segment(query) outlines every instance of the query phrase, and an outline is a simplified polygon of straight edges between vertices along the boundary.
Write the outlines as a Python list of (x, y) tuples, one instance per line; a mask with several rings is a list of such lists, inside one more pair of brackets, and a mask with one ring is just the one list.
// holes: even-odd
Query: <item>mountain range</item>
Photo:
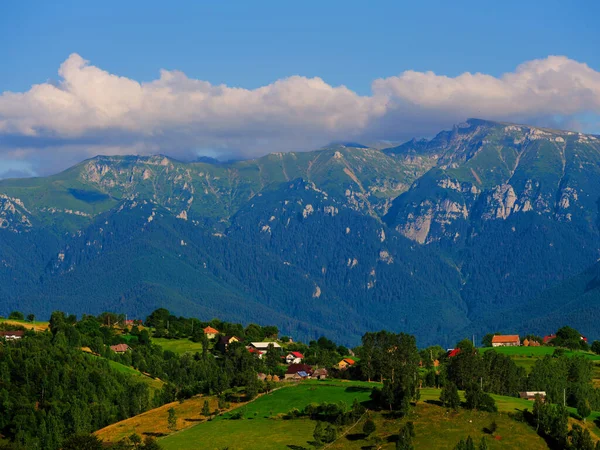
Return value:
[(545, 334), (566, 323), (591, 336), (600, 336), (600, 323), (595, 319), (600, 303), (600, 236), (598, 213), (600, 194), (600, 136), (530, 126), (471, 119), (428, 140), (412, 140), (396, 147), (380, 149), (353, 143), (337, 143), (312, 152), (275, 153), (253, 160), (222, 163), (210, 160), (184, 163), (165, 156), (98, 156), (51, 177), (0, 180), (0, 314), (16, 309), (46, 315), (56, 309), (78, 314), (117, 310), (139, 318), (162, 306), (177, 314), (234, 321), (277, 324), (284, 333), (306, 340), (325, 335), (341, 343), (356, 344), (364, 331), (386, 329), (416, 334), (420, 345), (435, 343), (451, 345), (458, 339), (491, 331)]

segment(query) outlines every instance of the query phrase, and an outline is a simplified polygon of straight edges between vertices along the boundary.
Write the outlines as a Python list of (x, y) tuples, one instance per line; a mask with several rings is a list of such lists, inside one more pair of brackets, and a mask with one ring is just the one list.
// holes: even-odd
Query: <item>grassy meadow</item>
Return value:
[(167, 435), (170, 431), (168, 428), (168, 410), (172, 407), (176, 411), (177, 421), (177, 430), (185, 430), (207, 419), (201, 415), (204, 402), (208, 400), (211, 411), (214, 411), (218, 405), (217, 399), (213, 397), (196, 396), (182, 403), (178, 402), (170, 403), (117, 423), (113, 424), (94, 433), (104, 441), (114, 443), (135, 433), (141, 436), (153, 436), (158, 437)]
[[(308, 382), (281, 388), (241, 407), (242, 419), (232, 420), (229, 413), (160, 439), (160, 444), (167, 450), (188, 450), (201, 448), (209, 450), (226, 448), (230, 450), (279, 449), (299, 447), (312, 448), (310, 443), (316, 422), (305, 418), (290, 420), (283, 419), (281, 415), (293, 408), (301, 409), (310, 403), (345, 401), (349, 406), (355, 398), (368, 407), (370, 390), (376, 383), (332, 381), (324, 382)], [(399, 428), (408, 420), (414, 421), (416, 436), (414, 440), (415, 448), (452, 449), (458, 441), (470, 435), (478, 442), (484, 435), (488, 436), (489, 449), (511, 449), (515, 448), (546, 449), (546, 444), (529, 426), (509, 418), (506, 413), (533, 407), (531, 401), (494, 395), (499, 409), (498, 413), (487, 413), (460, 409), (456, 412), (449, 412), (438, 404), (440, 389), (421, 389), (421, 399), (408, 418), (400, 419), (390, 416), (384, 412), (371, 412), (378, 428), (375, 434), (381, 441), (384, 449), (393, 449)], [(356, 426), (346, 428), (336, 442), (327, 448), (336, 449), (360, 449), (369, 444), (362, 432), (364, 418)], [(492, 438), (483, 431), (494, 420), (498, 426), (497, 438)]]
[(183, 354), (189, 352), (195, 353), (198, 352), (202, 353), (202, 344), (199, 342), (194, 342), (188, 339), (176, 339), (156, 338), (152, 338), (152, 343), (159, 345), (165, 350), (171, 351), (177, 354)]
[[(490, 351), (494, 351), (511, 357), (517, 365), (524, 368), (529, 373), (532, 369), (537, 359), (542, 358), (547, 355), (552, 355), (556, 348), (548, 346), (532, 347), (522, 347), (488, 347), (479, 349), (483, 352)], [(600, 355), (590, 352), (563, 349), (565, 356), (571, 356), (580, 355), (592, 361), (594, 365), (594, 384), (600, 388)]]
[(279, 416), (294, 408), (301, 409), (311, 403), (334, 402), (344, 401), (350, 406), (355, 398), (362, 402), (368, 402), (371, 387), (361, 386), (362, 383), (341, 383), (313, 382), (284, 386), (241, 407), (243, 418), (238, 420), (228, 419), (232, 414), (225, 414), (210, 421), (171, 435), (160, 440), (160, 444), (167, 450), (175, 449), (188, 450), (201, 448), (209, 450), (227, 447), (231, 450), (238, 449), (254, 449), (275, 450), (284, 449), (289, 445), (307, 445), (307, 440), (311, 440), (315, 422), (307, 419), (284, 420)]

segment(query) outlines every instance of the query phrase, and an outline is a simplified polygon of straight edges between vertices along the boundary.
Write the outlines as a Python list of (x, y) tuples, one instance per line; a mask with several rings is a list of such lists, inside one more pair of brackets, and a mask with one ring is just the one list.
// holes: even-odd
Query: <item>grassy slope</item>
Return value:
[(206, 419), (200, 414), (205, 400), (209, 401), (210, 410), (214, 411), (217, 407), (218, 402), (216, 398), (212, 397), (205, 397), (197, 396), (182, 403), (176, 402), (167, 404), (139, 415), (111, 425), (100, 430), (94, 433), (106, 442), (115, 442), (134, 433), (144, 436), (161, 436), (169, 433), (168, 424), (168, 411), (171, 407), (175, 409), (177, 418), (177, 427), (179, 431), (190, 427)]
[[(407, 418), (402, 420), (389, 419), (385, 414), (378, 413), (373, 415), (377, 429), (375, 435), (383, 440), (383, 449), (393, 450), (399, 429), (407, 421), (412, 421), (415, 426), (415, 437), (413, 441), (415, 449), (453, 449), (460, 439), (465, 439), (470, 435), (478, 446), (482, 436), (487, 436), (488, 445), (489, 449), (514, 449), (519, 448), (535, 450), (547, 449), (545, 442), (528, 425), (511, 420), (506, 414), (498, 413), (491, 414), (474, 411), (462, 410), (449, 414), (444, 408), (433, 404), (421, 402), (415, 407)], [(368, 444), (361, 432), (363, 423), (359, 423), (351, 433), (335, 442), (331, 449), (359, 449)], [(496, 433), (502, 440), (495, 440), (483, 432), (484, 428), (489, 426), (493, 420), (497, 423), (498, 429)]]
[[(541, 347), (498, 347), (494, 348), (490, 347), (480, 349), (484, 352), (492, 350), (510, 356), (517, 365), (523, 367), (529, 373), (532, 369), (536, 361), (546, 355), (552, 355), (556, 347), (539, 346)], [(565, 356), (571, 356), (580, 355), (591, 360), (594, 365), (594, 385), (600, 388), (600, 355), (590, 352), (565, 350)]]
[[(231, 450), (242, 449), (281, 449), (291, 445), (309, 446), (315, 422), (307, 419), (285, 420), (275, 417), (295, 407), (301, 408), (312, 402), (341, 401), (351, 404), (354, 398), (366, 403), (372, 383), (334, 382), (320, 383), (310, 382), (278, 390), (244, 406), (244, 420), (227, 420), (227, 415), (164, 438), (160, 442), (166, 450), (203, 448), (216, 449), (227, 447)], [(461, 410), (449, 415), (445, 409), (436, 405), (440, 391), (435, 389), (422, 389), (422, 399), (409, 418), (415, 422), (417, 434), (415, 441), (416, 448), (452, 448), (461, 439), (469, 435), (479, 440), (483, 434), (482, 429), (490, 424), (491, 420), (496, 420), (502, 441), (488, 441), (491, 449), (516, 448), (544, 449), (547, 445), (527, 425), (515, 422), (503, 413), (532, 406), (530, 401), (494, 395), (501, 413), (493, 414), (474, 412)], [(374, 413), (379, 435), (384, 441), (384, 448), (394, 449), (394, 440), (402, 421), (389, 418), (380, 413)], [(360, 422), (347, 436), (339, 439), (331, 448), (340, 449), (359, 449), (367, 444), (360, 434), (363, 426)]]
[(145, 375), (132, 367), (126, 366), (115, 361), (107, 360), (111, 368), (117, 371), (128, 375), (136, 379), (136, 381), (140, 381), (148, 385), (153, 395), (158, 390), (162, 389), (164, 382), (158, 379), (155, 379), (149, 376)]
[(160, 443), (166, 450), (175, 449), (182, 450), (203, 448), (208, 449), (228, 447), (232, 450), (239, 448), (273, 450), (280, 450), (290, 444), (306, 445), (306, 441), (312, 437), (314, 422), (307, 419), (291, 420), (284, 420), (275, 417), (295, 407), (300, 409), (311, 403), (345, 401), (350, 406), (355, 397), (361, 402), (369, 400), (370, 388), (351, 383), (330, 385), (325, 383), (304, 383), (280, 389), (244, 406), (244, 420), (227, 420), (228, 415), (221, 416), (211, 421), (161, 439)]
[(188, 352), (196, 353), (197, 352), (202, 352), (202, 344), (200, 343), (193, 342), (188, 339), (176, 339), (156, 338), (152, 338), (153, 343), (161, 346), (164, 350), (168, 350), (173, 352), (177, 354), (182, 354)]
[[(136, 382), (139, 381), (147, 384), (150, 389), (152, 396), (164, 386), (164, 382), (158, 379), (155, 379), (150, 376), (146, 375), (132, 367), (127, 366), (115, 361), (110, 360), (106, 359), (106, 360), (111, 368), (116, 371), (127, 375), (134, 378)], [(84, 350), (90, 358), (102, 358), (102, 357)]]
[(37, 332), (42, 332), (48, 329), (50, 323), (41, 321), (35, 321), (31, 322), (24, 320), (0, 319), (0, 323), (4, 323), (14, 325), (22, 326), (28, 329), (32, 329)]

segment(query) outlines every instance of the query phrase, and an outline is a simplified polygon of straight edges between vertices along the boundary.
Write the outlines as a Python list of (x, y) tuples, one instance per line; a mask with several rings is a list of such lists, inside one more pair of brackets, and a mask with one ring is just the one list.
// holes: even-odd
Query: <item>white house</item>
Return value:
[(0, 331), (0, 338), (3, 338), (7, 340), (14, 340), (21, 339), (24, 335), (24, 331), (18, 330), (20, 331)]
[(278, 349), (282, 348), (281, 347), (281, 346), (275, 342), (252, 342), (251, 341), (250, 346), (256, 349), (256, 350), (267, 351), (269, 346), (269, 345), (273, 345), (273, 348)]
[(286, 355), (285, 360), (287, 364), (300, 364), (304, 358), (303, 354), (299, 352), (291, 352)]

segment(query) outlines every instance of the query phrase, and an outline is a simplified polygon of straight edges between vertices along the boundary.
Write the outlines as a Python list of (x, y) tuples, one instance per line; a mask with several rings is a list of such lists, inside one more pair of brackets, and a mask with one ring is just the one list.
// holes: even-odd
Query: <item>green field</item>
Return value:
[[(486, 347), (479, 349), (484, 352), (491, 350), (513, 357), (524, 357), (539, 358), (548, 355), (552, 355), (556, 349), (556, 347), (545, 346), (535, 347), (529, 347), (521, 346), (519, 347)], [(570, 356), (581, 355), (594, 361), (600, 361), (600, 355), (590, 352), (569, 350), (567, 349), (563, 349), (566, 356)]]
[(176, 339), (156, 338), (152, 338), (152, 343), (156, 344), (160, 346), (165, 350), (171, 351), (177, 354), (183, 354), (187, 352), (191, 352), (194, 353), (198, 352), (202, 352), (202, 345), (200, 342), (196, 343), (188, 339)]
[[(492, 350), (511, 357), (518, 366), (522, 367), (529, 373), (532, 369), (538, 359), (548, 355), (552, 355), (556, 348), (547, 346), (533, 347), (527, 347), (521, 346), (519, 347), (487, 347), (479, 349), (483, 352)], [(591, 352), (579, 351), (575, 351), (563, 349), (566, 356), (571, 356), (580, 355), (591, 360), (594, 364), (594, 379), (598, 381), (594, 384), (600, 384), (600, 355)]]
[(240, 449), (257, 449), (274, 450), (285, 449), (287, 445), (307, 445), (307, 441), (312, 438), (315, 422), (308, 419), (284, 420), (275, 416), (288, 412), (293, 408), (301, 409), (311, 403), (334, 402), (344, 401), (350, 406), (355, 398), (362, 402), (369, 401), (370, 388), (350, 383), (334, 383), (321, 382), (317, 383), (305, 383), (283, 387), (242, 407), (243, 420), (229, 420), (230, 413), (216, 418), (212, 421), (203, 423), (160, 440), (160, 444), (167, 450), (206, 449), (217, 449), (229, 446), (229, 450)]
[[(229, 419), (230, 413), (161, 439), (160, 443), (166, 450), (221, 449), (226, 447), (230, 450), (287, 449), (289, 445), (310, 448), (315, 422), (308, 419), (283, 420), (279, 415), (293, 408), (301, 409), (309, 403), (334, 402), (343, 401), (350, 405), (355, 397), (366, 405), (371, 389), (376, 383), (328, 381), (324, 382), (311, 382), (281, 388), (242, 407), (243, 418), (238, 420)], [(441, 391), (436, 389), (422, 389), (420, 401), (407, 419), (390, 418), (386, 413), (372, 413), (377, 426), (377, 434), (382, 440), (384, 449), (395, 449), (394, 440), (402, 423), (407, 420), (414, 421), (416, 430), (415, 448), (443, 448), (452, 449), (457, 442), (470, 434), (478, 442), (484, 434), (483, 428), (489, 426), (492, 420), (496, 420), (501, 440), (488, 439), (489, 449), (510, 449), (514, 448), (543, 449), (547, 448), (545, 443), (528, 425), (511, 420), (506, 413), (517, 409), (532, 408), (532, 402), (512, 397), (494, 396), (500, 412), (494, 414), (462, 410), (455, 413), (449, 413), (437, 404)], [(369, 444), (361, 434), (362, 422), (329, 447), (333, 449), (360, 449)]]
[[(137, 370), (132, 367), (127, 366), (112, 360), (105, 359), (108, 363), (110, 367), (114, 370), (132, 377), (137, 381), (147, 384), (151, 391), (152, 395), (163, 387), (164, 383), (162, 381), (143, 374)], [(88, 357), (93, 358), (101, 358), (101, 357), (89, 353), (85, 353)]]

